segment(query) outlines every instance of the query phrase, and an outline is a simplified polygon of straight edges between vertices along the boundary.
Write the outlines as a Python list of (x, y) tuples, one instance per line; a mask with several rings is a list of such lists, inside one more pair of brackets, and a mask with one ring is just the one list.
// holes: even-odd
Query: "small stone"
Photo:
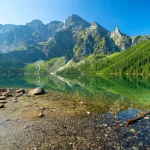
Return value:
[(108, 130), (111, 130), (111, 127), (108, 127)]
[(18, 102), (17, 98), (15, 97), (13, 102), (15, 103)]
[(45, 108), (43, 107), (39, 107), (39, 110), (45, 110)]
[(30, 150), (37, 150), (37, 148), (33, 148)]
[(22, 128), (25, 129), (29, 128), (29, 125), (25, 126)]
[(44, 116), (42, 112), (41, 114), (40, 112), (39, 117), (43, 117)]
[(17, 94), (16, 97), (19, 97), (24, 95), (21, 93)]
[(133, 147), (133, 150), (140, 150), (136, 147)]
[(131, 132), (135, 134), (136, 134), (136, 131), (134, 129), (130, 129), (130, 133)]
[(139, 146), (143, 146), (143, 143), (141, 142), (137, 145)]
[(88, 115), (91, 115), (91, 112), (87, 112)]
[(120, 127), (124, 126), (122, 125), (124, 124), (119, 124)]
[(80, 104), (83, 104), (83, 101), (80, 101)]
[(148, 120), (150, 118), (147, 116), (143, 118), (146, 120)]
[(1, 106), (0, 104), (0, 108), (4, 108), (4, 107), (3, 103)]
[(107, 127), (109, 126), (106, 124), (101, 125), (106, 128)]

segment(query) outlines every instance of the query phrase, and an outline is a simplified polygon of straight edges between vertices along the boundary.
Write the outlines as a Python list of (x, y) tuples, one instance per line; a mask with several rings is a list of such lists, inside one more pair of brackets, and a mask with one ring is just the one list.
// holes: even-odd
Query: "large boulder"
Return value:
[(38, 87), (34, 89), (29, 91), (29, 94), (32, 95), (38, 95), (45, 94), (45, 90), (43, 89), (44, 88)]

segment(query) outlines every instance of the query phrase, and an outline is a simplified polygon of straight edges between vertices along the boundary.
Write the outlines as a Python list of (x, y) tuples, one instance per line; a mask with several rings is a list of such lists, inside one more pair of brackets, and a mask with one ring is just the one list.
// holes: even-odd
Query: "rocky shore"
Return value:
[(0, 150), (45, 150), (80, 149), (86, 149), (90, 150), (95, 149), (118, 150), (122, 149), (137, 150), (148, 150), (150, 146), (150, 122), (149, 115), (141, 119), (135, 123), (130, 125), (126, 125), (125, 120), (136, 117), (139, 111), (135, 109), (130, 109), (126, 111), (121, 112), (117, 115), (111, 112), (104, 114), (93, 112), (89, 109), (89, 105), (86, 101), (74, 100), (69, 96), (63, 93), (52, 91), (46, 91), (42, 88), (37, 88), (32, 90), (20, 89), (2, 89), (1, 87), (0, 92)]

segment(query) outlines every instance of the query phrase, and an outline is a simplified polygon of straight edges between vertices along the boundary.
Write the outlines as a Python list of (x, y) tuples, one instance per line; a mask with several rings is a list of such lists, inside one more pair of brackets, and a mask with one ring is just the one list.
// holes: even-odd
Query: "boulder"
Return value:
[(29, 94), (32, 95), (38, 95), (45, 94), (45, 90), (43, 89), (44, 88), (38, 87), (34, 89), (29, 91)]

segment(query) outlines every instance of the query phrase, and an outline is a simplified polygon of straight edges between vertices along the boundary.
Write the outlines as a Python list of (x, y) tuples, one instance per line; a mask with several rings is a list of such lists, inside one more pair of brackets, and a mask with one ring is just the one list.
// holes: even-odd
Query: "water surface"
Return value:
[[(143, 109), (145, 110), (149, 108), (150, 104), (150, 77), (148, 76), (115, 76), (113, 75), (108, 77), (104, 76), (91, 76), (69, 75), (59, 75), (38, 76), (40, 75), (32, 76), (18, 76), (16, 75), (15, 77), (11, 77), (7, 76), (0, 77), (0, 87), (9, 88), (34, 88), (38, 86), (42, 86), (44, 88), (48, 91), (53, 91), (62, 92), (72, 97), (76, 100), (83, 101), (85, 100), (90, 102), (100, 107), (96, 108), (93, 109), (100, 110), (100, 108), (103, 113), (110, 111), (117, 112), (123, 111), (121, 110), (126, 110), (129, 108), (134, 108)], [(91, 107), (93, 106), (92, 104)]]

